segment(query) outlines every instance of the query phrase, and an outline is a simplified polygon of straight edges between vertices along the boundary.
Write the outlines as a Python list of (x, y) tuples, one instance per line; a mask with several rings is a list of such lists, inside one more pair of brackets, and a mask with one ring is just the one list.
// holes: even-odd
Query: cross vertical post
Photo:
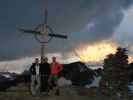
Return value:
[[(42, 30), (40, 30), (44, 33), (43, 36), (44, 38), (46, 33), (47, 34), (48, 34), (47, 27), (47, 19), (48, 15), (47, 2), (49, 1), (45, 0), (44, 5), (44, 10), (43, 8), (44, 12), (44, 16), (43, 19), (44, 25), (43, 23)], [(41, 43), (41, 59), (40, 57), (41, 61), (42, 62), (45, 57), (45, 43)]]
[(42, 62), (45, 56), (45, 44), (42, 44), (41, 47), (41, 62)]

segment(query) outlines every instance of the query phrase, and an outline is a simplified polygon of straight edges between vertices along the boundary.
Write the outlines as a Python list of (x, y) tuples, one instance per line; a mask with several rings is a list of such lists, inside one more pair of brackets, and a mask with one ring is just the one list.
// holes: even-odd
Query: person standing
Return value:
[(42, 61), (40, 65), (40, 75), (41, 85), (41, 89), (40, 87), (42, 93), (43, 92), (48, 92), (49, 90), (48, 80), (49, 78), (51, 69), (50, 68), (50, 64), (48, 63), (48, 59), (46, 56)]
[(30, 92), (31, 90), (32, 95), (35, 95), (40, 92), (40, 79), (39, 72), (40, 68), (39, 59), (37, 58), (35, 58), (34, 64), (33, 62), (30, 68), (31, 78)]
[(51, 70), (51, 82), (52, 80), (55, 86), (55, 90), (56, 89), (55, 95), (60, 95), (60, 91), (57, 83), (59, 76), (59, 72), (63, 69), (63, 65), (58, 62), (57, 63), (56, 57), (52, 57), (52, 62), (50, 66)]

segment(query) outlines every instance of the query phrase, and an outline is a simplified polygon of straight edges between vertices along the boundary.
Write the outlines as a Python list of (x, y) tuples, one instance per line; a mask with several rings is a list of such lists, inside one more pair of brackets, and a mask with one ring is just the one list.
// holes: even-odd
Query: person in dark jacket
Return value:
[(50, 74), (51, 69), (50, 68), (50, 64), (48, 63), (48, 59), (46, 56), (42, 61), (40, 65), (40, 74), (41, 78), (40, 76), (41, 80), (41, 91), (44, 92), (48, 92), (49, 91), (49, 87), (48, 82)]
[(31, 90), (32, 95), (35, 95), (40, 92), (40, 74), (39, 76), (40, 72), (40, 68), (39, 59), (37, 58), (35, 58), (34, 64), (33, 62), (30, 68), (31, 78), (30, 92)]

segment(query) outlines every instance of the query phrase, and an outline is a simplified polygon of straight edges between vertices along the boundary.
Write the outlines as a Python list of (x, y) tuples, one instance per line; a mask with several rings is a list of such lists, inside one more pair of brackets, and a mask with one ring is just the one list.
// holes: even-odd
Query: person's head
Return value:
[(43, 60), (44, 63), (47, 63), (48, 62), (48, 58), (46, 56)]
[(39, 63), (39, 59), (37, 58), (35, 58), (35, 63)]
[(56, 62), (56, 57), (52, 57), (52, 62)]

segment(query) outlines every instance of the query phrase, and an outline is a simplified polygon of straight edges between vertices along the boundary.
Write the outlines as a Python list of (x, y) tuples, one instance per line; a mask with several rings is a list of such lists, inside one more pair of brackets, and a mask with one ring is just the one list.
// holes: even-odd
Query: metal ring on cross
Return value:
[(35, 31), (39, 31), (39, 32), (44, 34), (36, 34), (34, 35), (36, 40), (40, 43), (43, 44), (47, 43), (51, 41), (52, 37), (48, 36), (49, 33), (53, 33), (52, 27), (51, 29), (49, 25), (46, 25), (46, 28), (47, 32), (48, 33), (43, 33), (44, 27), (44, 24), (39, 24), (35, 29)]

